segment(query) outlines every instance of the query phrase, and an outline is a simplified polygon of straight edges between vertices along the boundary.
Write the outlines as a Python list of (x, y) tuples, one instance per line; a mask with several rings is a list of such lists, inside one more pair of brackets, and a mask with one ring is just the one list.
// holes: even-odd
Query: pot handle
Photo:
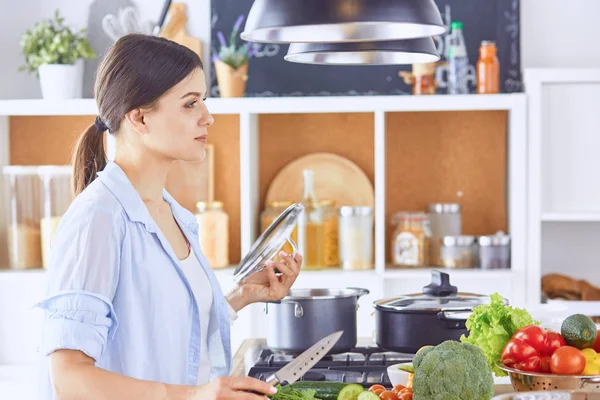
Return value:
[(463, 311), (453, 312), (441, 311), (437, 313), (437, 318), (442, 321), (446, 322), (447, 327), (450, 329), (465, 329), (466, 320), (470, 312)]
[(289, 300), (281, 300), (277, 301), (274, 301), (266, 302), (264, 312), (265, 310), (265, 314), (268, 314), (268, 304), (294, 304), (294, 315), (296, 318), (300, 318), (304, 316), (304, 313), (303, 308), (301, 304), (295, 301)]
[(367, 289), (363, 288), (350, 287), (347, 289), (355, 290), (359, 293), (357, 293), (357, 298), (359, 298), (363, 296), (367, 295), (371, 292)]

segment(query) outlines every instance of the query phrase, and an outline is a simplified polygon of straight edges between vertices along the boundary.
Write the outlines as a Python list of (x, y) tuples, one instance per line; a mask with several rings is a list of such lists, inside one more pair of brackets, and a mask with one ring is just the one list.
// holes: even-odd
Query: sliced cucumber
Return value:
[(380, 400), (380, 397), (376, 394), (372, 392), (368, 391), (366, 391), (361, 393), (360, 393), (357, 399), (358, 400)]
[(340, 392), (337, 398), (337, 400), (358, 400), (358, 396), (362, 393), (366, 391), (366, 389), (362, 386), (358, 384), (350, 384), (346, 386), (340, 391)]

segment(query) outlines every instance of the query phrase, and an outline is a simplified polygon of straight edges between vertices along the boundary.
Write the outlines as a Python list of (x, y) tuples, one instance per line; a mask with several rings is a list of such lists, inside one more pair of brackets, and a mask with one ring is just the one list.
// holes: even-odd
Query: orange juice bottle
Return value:
[(477, 94), (490, 94), (499, 93), (500, 89), (500, 65), (497, 56), (497, 49), (495, 43), (491, 41), (482, 41), (479, 51), (480, 56), (476, 66), (477, 74)]

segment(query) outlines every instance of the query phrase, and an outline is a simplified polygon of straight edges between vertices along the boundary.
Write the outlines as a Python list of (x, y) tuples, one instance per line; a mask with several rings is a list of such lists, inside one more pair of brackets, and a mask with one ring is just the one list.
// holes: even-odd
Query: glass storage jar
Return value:
[(434, 239), (439, 240), (440, 246), (440, 255), (438, 260), (434, 260), (434, 265), (449, 268), (474, 268), (476, 265), (476, 244), (474, 236), (462, 235), (464, 236), (445, 236), (440, 239)]
[(8, 244), (9, 267), (15, 269), (46, 268), (50, 265), (51, 245), (53, 236), (63, 215), (71, 204), (72, 198), (72, 166), (5, 166), (3, 170), (6, 213), (8, 220), (7, 238)]
[(479, 259), (479, 264), (482, 269), (510, 269), (511, 267), (510, 247), (511, 239), (509, 235), (500, 232), (495, 235), (483, 236), (478, 237)]
[(430, 203), (428, 206), (428, 215), (430, 224), (432, 239), (430, 247), (430, 258), (434, 264), (439, 263), (442, 242), (444, 237), (449, 236), (460, 236), (462, 233), (462, 228), (461, 205), (457, 203)]
[[(260, 218), (261, 222), (261, 233), (265, 231), (272, 223), (275, 219), (279, 217), (285, 210), (293, 204), (292, 201), (272, 201), (267, 204), (267, 206), (261, 214)], [(288, 254), (292, 254), (293, 250), (292, 246), (289, 242), (285, 242), (280, 251), (284, 251)], [(298, 238), (297, 225), (292, 232), (291, 236), (292, 240), (296, 243), (298, 242)], [(278, 253), (274, 258), (274, 260), (281, 261)]]
[(391, 251), (391, 259), (393, 265), (403, 267), (423, 267), (428, 265), (429, 261), (429, 249), (431, 237), (431, 231), (429, 225), (429, 219), (426, 213), (420, 212), (398, 212), (392, 217), (392, 222), (396, 227), (392, 236)]
[(197, 210), (196, 219), (199, 225), (199, 241), (204, 255), (213, 269), (218, 269), (227, 267), (229, 263), (229, 219), (228, 214), (224, 211), (222, 202), (217, 201), (211, 202), (197, 202)]
[(337, 267), (340, 265), (338, 243), (338, 233), (339, 229), (338, 224), (338, 213), (335, 201), (331, 200), (321, 200), (319, 202), (323, 212), (323, 264), (328, 267)]
[(364, 270), (373, 268), (373, 215), (371, 207), (363, 206), (345, 206), (340, 208), (339, 215), (339, 255), (342, 268), (346, 270)]

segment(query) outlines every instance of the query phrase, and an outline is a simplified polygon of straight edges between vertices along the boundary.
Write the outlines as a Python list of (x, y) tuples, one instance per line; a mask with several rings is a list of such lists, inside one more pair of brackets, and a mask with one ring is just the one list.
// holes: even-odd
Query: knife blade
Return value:
[(269, 377), (266, 382), (274, 386), (278, 384), (285, 385), (293, 384), (301, 378), (329, 352), (339, 340), (344, 331), (339, 331), (325, 337), (295, 358), (295, 359)]

